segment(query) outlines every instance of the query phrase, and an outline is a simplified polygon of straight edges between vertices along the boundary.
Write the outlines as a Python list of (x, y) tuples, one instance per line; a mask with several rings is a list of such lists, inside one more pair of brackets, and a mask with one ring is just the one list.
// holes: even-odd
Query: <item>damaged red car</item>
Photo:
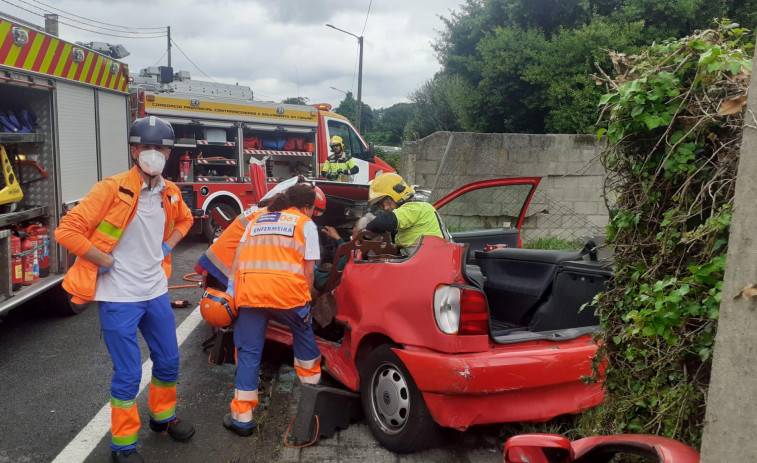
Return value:
[[(577, 414), (603, 401), (601, 383), (586, 384), (581, 378), (591, 374), (591, 360), (597, 348), (592, 338), (600, 323), (591, 308), (581, 310), (604, 286), (611, 273), (598, 259), (591, 246), (569, 251), (520, 249), (521, 230), (527, 208), (540, 178), (484, 180), (459, 189), (434, 204), (452, 236), (452, 240), (424, 236), (416, 252), (410, 257), (399, 255), (387, 236), (372, 236), (366, 231), (333, 252), (333, 268), (342, 256), (349, 257), (342, 272), (333, 271), (323, 295), (315, 303), (314, 318), (322, 323), (315, 332), (326, 372), (349, 389), (360, 392), (364, 413), (374, 435), (384, 447), (399, 453), (416, 451), (436, 441), (441, 426), (463, 430), (475, 425), (511, 422), (543, 422), (563, 414)], [(330, 196), (326, 214), (316, 219), (316, 224), (336, 226), (348, 236), (363, 202)], [(267, 338), (291, 345), (291, 335), (286, 327), (271, 322)]]

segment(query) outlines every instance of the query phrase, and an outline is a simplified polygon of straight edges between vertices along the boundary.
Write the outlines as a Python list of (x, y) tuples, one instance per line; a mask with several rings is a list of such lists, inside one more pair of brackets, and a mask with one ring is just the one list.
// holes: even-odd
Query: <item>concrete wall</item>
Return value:
[(714, 353), (701, 452), (701, 463), (730, 462), (757, 462), (757, 441), (754, 428), (757, 411), (757, 321), (757, 299), (746, 300), (733, 297), (745, 286), (757, 283), (757, 214), (753, 211), (757, 192), (757, 133), (753, 121), (753, 116), (757, 111), (757, 78), (751, 80), (748, 96), (735, 192), (733, 214), (728, 246), (727, 261)]
[(402, 164), (400, 172), (408, 182), (432, 190), (432, 201), (457, 188), (473, 181), (505, 177), (541, 177), (542, 181), (530, 206), (524, 226), (524, 239), (551, 236), (563, 239), (580, 239), (581, 235), (601, 235), (608, 221), (608, 214), (603, 194), (603, 186), (606, 175), (599, 156), (604, 146), (592, 135), (543, 135), (462, 133), (438, 132), (418, 141), (405, 142), (402, 147)]

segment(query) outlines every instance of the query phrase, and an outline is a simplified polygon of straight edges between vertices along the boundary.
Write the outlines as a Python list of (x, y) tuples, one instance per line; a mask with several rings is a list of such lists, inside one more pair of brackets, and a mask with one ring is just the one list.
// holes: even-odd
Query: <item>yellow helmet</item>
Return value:
[(332, 136), (329, 143), (329, 147), (338, 144), (341, 146), (342, 150), (344, 149), (344, 145), (343, 140), (340, 136), (334, 135), (336, 136)]
[(369, 191), (369, 205), (374, 205), (378, 203), (386, 197), (390, 197), (400, 205), (413, 197), (415, 190), (408, 185), (401, 176), (395, 173), (383, 173), (375, 178), (371, 183)]

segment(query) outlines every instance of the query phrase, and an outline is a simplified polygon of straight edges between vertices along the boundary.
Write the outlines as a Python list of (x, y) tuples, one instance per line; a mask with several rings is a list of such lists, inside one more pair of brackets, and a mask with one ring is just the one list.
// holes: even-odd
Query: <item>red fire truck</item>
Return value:
[[(330, 104), (298, 105), (256, 101), (249, 87), (192, 80), (186, 71), (174, 73), (171, 67), (154, 67), (141, 70), (140, 75), (132, 78), (130, 103), (133, 118), (155, 115), (168, 120), (173, 126), (176, 138), (174, 148), (163, 175), (176, 182), (184, 193), (184, 199), (202, 221), (202, 232), (209, 240), (213, 234), (213, 220), (207, 215), (216, 207), (228, 217), (233, 217), (257, 201), (251, 181), (266, 181), (266, 190), (280, 181), (301, 174), (309, 178), (317, 178), (330, 152), (329, 141), (332, 136), (341, 136), (346, 150), (360, 168), (347, 189), (344, 183), (323, 181), (319, 183), (327, 195), (357, 199), (367, 199), (367, 183), (382, 172), (393, 172), (391, 166), (374, 156), (373, 145), (365, 142), (347, 118), (331, 111)], [(250, 178), (250, 162), (264, 165), (265, 178)]]
[(63, 312), (81, 310), (81, 306), (70, 308), (60, 284), (69, 265), (69, 255), (52, 240), (59, 219), (82, 198), (96, 182), (129, 168), (128, 139), (128, 68), (124, 63), (77, 43), (66, 41), (34, 25), (0, 14), (0, 156), (3, 173), (0, 180), (0, 316), (37, 296), (46, 295), (47, 305)]

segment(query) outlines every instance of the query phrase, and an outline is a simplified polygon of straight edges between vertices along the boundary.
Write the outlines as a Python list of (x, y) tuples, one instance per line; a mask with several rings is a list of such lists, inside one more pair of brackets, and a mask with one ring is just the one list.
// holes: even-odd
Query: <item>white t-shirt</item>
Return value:
[(314, 222), (310, 221), (304, 225), (304, 234), (306, 247), (305, 254), (305, 260), (319, 260), (320, 256), (319, 237), (317, 227)]
[(137, 210), (134, 218), (126, 227), (112, 252), (115, 263), (111, 269), (97, 277), (95, 300), (113, 302), (135, 302), (151, 300), (168, 292), (166, 275), (160, 264), (164, 258), (162, 248), (163, 236), (166, 220), (163, 204), (163, 192), (166, 183), (159, 177), (157, 186), (151, 190), (147, 189), (147, 184), (143, 182), (139, 195)]

